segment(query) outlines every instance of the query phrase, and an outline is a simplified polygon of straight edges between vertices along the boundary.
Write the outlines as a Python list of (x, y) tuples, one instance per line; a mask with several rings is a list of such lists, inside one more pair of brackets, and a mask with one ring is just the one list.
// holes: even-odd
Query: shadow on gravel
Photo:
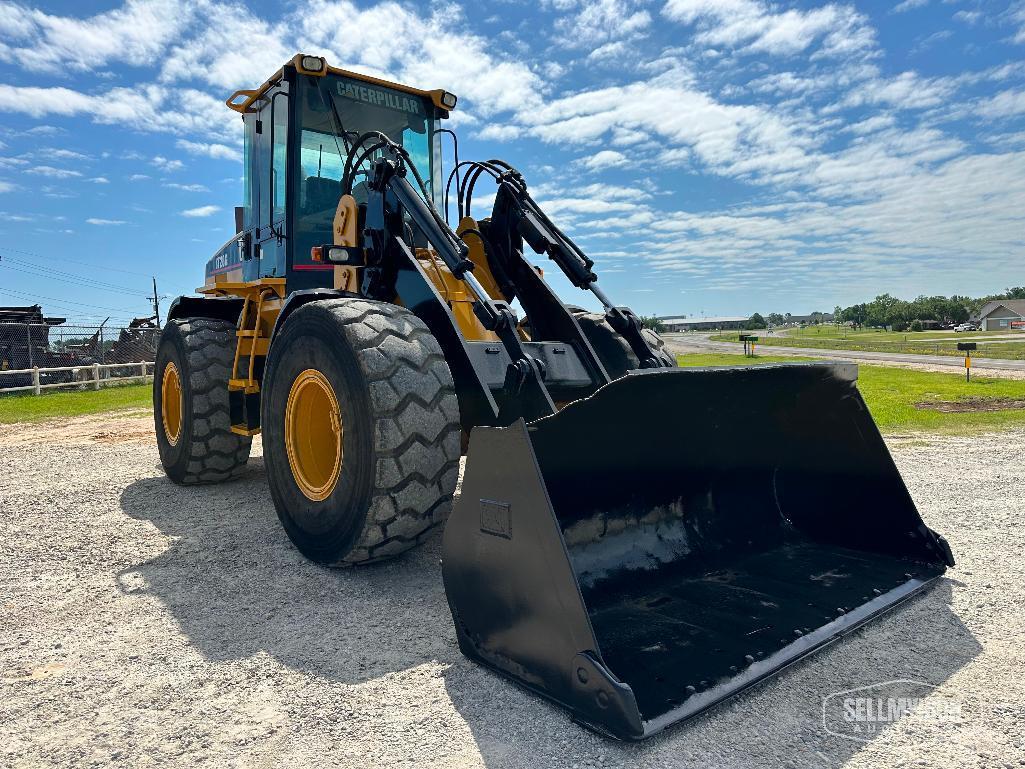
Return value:
[(440, 575), (440, 536), (434, 536), (415, 551), (386, 564), (355, 569), (329, 569), (310, 563), (290, 544), (276, 516), (264, 475), (262, 458), (253, 458), (245, 475), (234, 482), (208, 486), (178, 487), (162, 476), (138, 480), (126, 488), (120, 499), (123, 511), (133, 518), (149, 521), (171, 540), (163, 553), (117, 575), (118, 585), (126, 595), (145, 593), (156, 597), (166, 606), (190, 642), (209, 660), (243, 659), (264, 651), (291, 668), (343, 683), (356, 683), (435, 660), (448, 664), (459, 657)]
[[(880, 620), (689, 722), (671, 728), (643, 743), (621, 743), (599, 737), (570, 722), (568, 716), (542, 699), (461, 658), (445, 675), (448, 694), (472, 731), (486, 765), (493, 769), (522, 767), (528, 755), (531, 767), (610, 766), (839, 767), (865, 747), (865, 743), (831, 735), (822, 728), (822, 699), (834, 692), (903, 678), (940, 685), (980, 653), (981, 646), (950, 608), (953, 581), (943, 578), (934, 588)], [(874, 740), (887, 740), (885, 727)]]

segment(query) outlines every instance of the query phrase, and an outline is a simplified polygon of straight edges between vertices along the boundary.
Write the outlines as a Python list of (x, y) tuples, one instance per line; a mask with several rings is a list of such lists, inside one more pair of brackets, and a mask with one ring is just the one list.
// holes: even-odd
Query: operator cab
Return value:
[(350, 152), (356, 139), (367, 132), (381, 132), (408, 151), (436, 205), (440, 206), (441, 178), (441, 154), (436, 131), (440, 122), (455, 105), (455, 95), (442, 91), (424, 91), (327, 66), (323, 58), (298, 55), (257, 91), (237, 91), (226, 103), (244, 116), (244, 197), (240, 232), (207, 263), (207, 284), (221, 279), (250, 281), (268, 277), (287, 277), (289, 290), (332, 286), (334, 266), (313, 261), (310, 254), (311, 247), (332, 242), (332, 226), (347, 162), (352, 165), (352, 194), (360, 204), (366, 201), (366, 175), (380, 151), (364, 156), (362, 151)]

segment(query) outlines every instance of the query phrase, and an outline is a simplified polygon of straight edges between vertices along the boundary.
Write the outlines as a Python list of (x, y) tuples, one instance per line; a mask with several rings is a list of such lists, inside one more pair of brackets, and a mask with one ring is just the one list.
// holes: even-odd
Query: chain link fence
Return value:
[(0, 316), (0, 392), (40, 391), (54, 387), (98, 387), (119, 379), (143, 377), (152, 372), (153, 363), (160, 332), (154, 318), (136, 319), (126, 326), (96, 325), (89, 326), (45, 323), (23, 323), (6, 321)]

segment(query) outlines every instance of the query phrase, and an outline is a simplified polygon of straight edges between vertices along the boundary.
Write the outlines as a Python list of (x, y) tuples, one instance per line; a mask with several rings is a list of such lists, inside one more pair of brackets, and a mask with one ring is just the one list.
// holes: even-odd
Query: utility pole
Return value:
[(156, 319), (156, 324), (159, 329), (160, 327), (160, 320), (159, 299), (155, 277), (152, 278), (153, 284), (153, 295), (152, 300), (154, 312)]

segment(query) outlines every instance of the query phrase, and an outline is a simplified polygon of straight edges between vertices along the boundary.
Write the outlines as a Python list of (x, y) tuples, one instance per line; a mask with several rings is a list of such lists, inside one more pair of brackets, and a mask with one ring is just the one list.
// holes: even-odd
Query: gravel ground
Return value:
[[(275, 518), (258, 449), (244, 478), (225, 485), (187, 489), (172, 486), (160, 473), (148, 415), (87, 417), (60, 423), (0, 428), (0, 767), (59, 766), (361, 767), (398, 765), (476, 767), (691, 766), (742, 767), (852, 766), (1025, 767), (1025, 582), (1023, 517), (1025, 431), (967, 439), (895, 438), (890, 444), (926, 521), (949, 538), (960, 563), (936, 587), (885, 618), (702, 717), (639, 745), (610, 742), (573, 725), (564, 714), (460, 656), (439, 576), (440, 536), (391, 564), (334, 572), (305, 562), (290, 545)], [(864, 743), (829, 735), (822, 727), (822, 699), (832, 692), (905, 677), (943, 687), (931, 697), (958, 697), (962, 718), (953, 723), (899, 721)]]

